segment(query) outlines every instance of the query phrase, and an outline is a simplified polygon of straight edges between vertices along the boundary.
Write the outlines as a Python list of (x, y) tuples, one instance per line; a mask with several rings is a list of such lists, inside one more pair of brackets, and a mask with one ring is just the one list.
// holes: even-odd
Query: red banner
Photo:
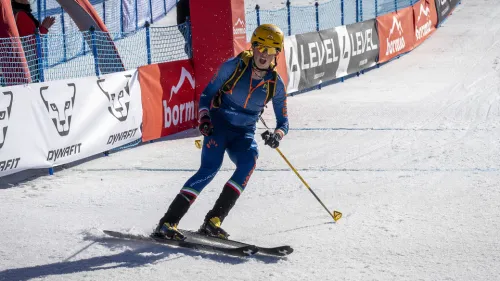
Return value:
[(415, 27), (415, 47), (419, 45), (436, 30), (437, 23), (438, 19), (437, 12), (434, 0), (421, 0), (414, 4), (413, 8)]
[(234, 51), (234, 55), (238, 55), (241, 52), (247, 49), (246, 31), (245, 8), (244, 4), (244, 0), (231, 0), (232, 15), (233, 37), (234, 47), (233, 45)]
[(148, 141), (180, 132), (197, 126), (197, 112), (198, 102), (195, 98), (195, 87), (194, 72), (191, 64), (189, 60), (184, 60), (145, 66), (139, 68), (139, 80), (141, 87), (143, 111), (143, 123), (142, 127), (143, 135), (143, 141)]
[(411, 6), (404, 9), (377, 17), (377, 22), (380, 44), (379, 63), (385, 62), (401, 54), (408, 52), (414, 48), (415, 36), (415, 32), (413, 18), (413, 9)]

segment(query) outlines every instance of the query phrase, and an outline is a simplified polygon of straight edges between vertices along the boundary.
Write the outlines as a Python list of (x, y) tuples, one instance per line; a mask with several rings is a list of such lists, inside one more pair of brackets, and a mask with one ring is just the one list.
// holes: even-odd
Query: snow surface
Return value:
[[(260, 156), (257, 169), (244, 193), (224, 223), (232, 238), (262, 245), (291, 244), (296, 251), (286, 259), (256, 257), (243, 259), (108, 238), (101, 231), (107, 229), (145, 234), (151, 231), (181, 187), (198, 167), (200, 154), (194, 145), (194, 131), (169, 140), (144, 145), (57, 170), (54, 176), (45, 176), (41, 172), (27, 172), (0, 179), (0, 280), (342, 280), (500, 280), (500, 187), (500, 32), (500, 7), (494, 0), (464, 1), (432, 37), (411, 53), (356, 78), (288, 99), (291, 130), (279, 147), (329, 209), (343, 212), (344, 216), (336, 225), (275, 151), (260, 144)], [(235, 166), (226, 158), (220, 173), (204, 191), (181, 222), (183, 228), (197, 229)], [(266, 121), (273, 123), (272, 110), (267, 110)]]

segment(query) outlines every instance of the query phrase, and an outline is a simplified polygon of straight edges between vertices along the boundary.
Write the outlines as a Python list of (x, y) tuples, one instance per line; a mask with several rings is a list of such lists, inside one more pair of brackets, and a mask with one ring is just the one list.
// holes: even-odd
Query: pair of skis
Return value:
[(186, 230), (179, 230), (187, 236), (187, 240), (181, 241), (173, 240), (157, 237), (153, 235), (148, 236), (131, 234), (107, 230), (102, 231), (108, 235), (117, 238), (142, 241), (156, 243), (190, 249), (201, 251), (211, 252), (240, 257), (246, 257), (258, 254), (281, 257), (291, 254), (294, 250), (289, 246), (269, 247), (262, 247), (233, 240), (229, 240), (212, 237), (197, 233), (197, 232)]

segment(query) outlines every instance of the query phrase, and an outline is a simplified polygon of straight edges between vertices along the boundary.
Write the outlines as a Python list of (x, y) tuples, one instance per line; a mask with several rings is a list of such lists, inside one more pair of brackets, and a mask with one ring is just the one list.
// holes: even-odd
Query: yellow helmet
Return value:
[(251, 39), (251, 43), (253, 47), (255, 44), (270, 48), (271, 49), (267, 49), (269, 54), (275, 54), (274, 49), (278, 52), (283, 51), (284, 39), (284, 34), (279, 27), (273, 24), (263, 24), (258, 26), (253, 33)]

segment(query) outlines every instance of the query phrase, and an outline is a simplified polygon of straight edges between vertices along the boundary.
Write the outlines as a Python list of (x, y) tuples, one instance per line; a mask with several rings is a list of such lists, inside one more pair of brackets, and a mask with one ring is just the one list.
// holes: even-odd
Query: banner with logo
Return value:
[(379, 52), (379, 42), (374, 20), (370, 20), (365, 22), (324, 30), (317, 32), (313, 32), (291, 36), (285, 38), (285, 51), (288, 74), (288, 93), (290, 93), (318, 85), (323, 82), (346, 76), (375, 65)]
[(335, 78), (335, 72), (338, 67), (339, 59), (339, 50), (337, 34), (334, 29), (330, 29), (317, 32), (312, 32), (290, 36), (285, 38), (285, 51), (289, 80), (287, 89), (289, 93), (311, 87), (323, 81), (327, 81)]
[(246, 30), (245, 9), (245, 5), (244, 0), (231, 0), (232, 18), (233, 39), (234, 45), (234, 55), (238, 55), (241, 52), (248, 49), (247, 46)]
[(415, 26), (415, 47), (419, 45), (436, 30), (437, 22), (438, 21), (436, 8), (434, 0), (421, 0), (413, 5), (413, 10)]
[[(347, 70), (347, 74), (351, 74), (376, 65), (379, 53), (379, 41), (375, 19), (349, 25), (346, 26), (347, 33), (351, 46), (350, 50), (351, 50), (349, 62)], [(339, 39), (341, 38), (339, 30), (338, 29)]]
[(123, 145), (141, 138), (142, 109), (141, 102), (141, 91), (137, 76), (137, 69), (98, 77), (90, 77), (68, 80), (64, 80), (1, 88), (0, 103), (0, 123), (2, 127), (0, 139), (0, 176), (26, 169), (52, 167), (82, 159)]
[(413, 18), (413, 7), (410, 6), (401, 10), (377, 17), (377, 24), (380, 44), (379, 63), (385, 62), (397, 56), (410, 51), (414, 48), (415, 32)]
[(440, 24), (448, 17), (459, 2), (461, 0), (435, 0), (435, 2), (438, 14), (438, 23)]
[(54, 81), (46, 83), (40, 83), (32, 85), (33, 93), (33, 110), (37, 117), (34, 126), (40, 127), (43, 135), (34, 138), (44, 144), (43, 150), (46, 163), (50, 166), (55, 166), (79, 160), (123, 145), (141, 138), (142, 109), (141, 104), (141, 92), (137, 77), (137, 70), (133, 70), (95, 77), (88, 77), (71, 80)]
[(44, 145), (43, 141), (39, 139), (43, 132), (43, 128), (36, 126), (33, 122), (38, 118), (32, 108), (33, 98), (35, 94), (29, 86), (20, 86), (4, 87), (0, 88), (0, 177), (23, 170), (34, 168), (48, 167), (45, 161), (44, 154)]
[(139, 80), (141, 84), (143, 108), (143, 141), (147, 141), (156, 139), (183, 131), (197, 126), (197, 110), (198, 102), (195, 98), (195, 87), (194, 72), (189, 60), (177, 61), (145, 66), (139, 68)]

